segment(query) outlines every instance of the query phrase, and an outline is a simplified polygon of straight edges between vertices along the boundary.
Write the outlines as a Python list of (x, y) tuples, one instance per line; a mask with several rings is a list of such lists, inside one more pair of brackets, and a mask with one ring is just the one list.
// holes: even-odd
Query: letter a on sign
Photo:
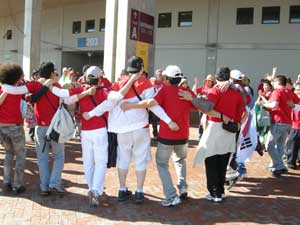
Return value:
[(132, 30), (131, 39), (136, 40), (138, 39), (137, 34), (137, 28), (135, 25)]

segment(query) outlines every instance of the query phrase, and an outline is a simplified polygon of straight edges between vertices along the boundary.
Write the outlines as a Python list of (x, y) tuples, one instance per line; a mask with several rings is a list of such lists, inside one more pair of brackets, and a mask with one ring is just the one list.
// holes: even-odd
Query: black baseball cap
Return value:
[(140, 72), (143, 66), (144, 66), (142, 58), (141, 58), (137, 56), (133, 56), (128, 59), (127, 68), (127, 72), (130, 73), (136, 73)]

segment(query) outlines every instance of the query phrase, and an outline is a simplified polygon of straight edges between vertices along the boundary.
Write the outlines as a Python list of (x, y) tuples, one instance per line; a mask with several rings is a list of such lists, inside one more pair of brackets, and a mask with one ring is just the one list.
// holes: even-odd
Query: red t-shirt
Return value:
[[(214, 110), (224, 114), (236, 122), (240, 122), (241, 121), (241, 117), (245, 109), (244, 106), (245, 105), (244, 100), (239, 90), (233, 88), (229, 88), (226, 92), (222, 93), (218, 88), (219, 87), (213, 87), (209, 92), (207, 96), (207, 100), (215, 104)], [(209, 120), (217, 122), (222, 122), (221, 119), (209, 116), (208, 115), (208, 120)]]
[[(23, 121), (21, 111), (21, 101), (22, 95), (14, 95), (8, 94), (3, 102), (0, 106), (0, 123), (3, 124), (23, 124)], [(3, 92), (0, 86), (0, 96)]]
[(107, 88), (109, 88), (113, 85), (112, 84), (107, 78), (103, 77), (102, 76), (99, 80), (99, 84), (98, 82), (99, 86), (103, 86)]
[(270, 97), (272, 93), (272, 91), (268, 91), (266, 92), (262, 91), (262, 93), (261, 93), (263, 97), (267, 100), (269, 100)]
[[(37, 121), (37, 125), (42, 126), (49, 126), (54, 115), (59, 106), (59, 97), (55, 96), (49, 89), (40, 99), (40, 100), (35, 103), (34, 106), (34, 113)], [(30, 93), (34, 94), (42, 88), (42, 84), (38, 82), (34, 81), (29, 81), (31, 82), (26, 83), (27, 88)], [(57, 83), (56, 83), (52, 85), (61, 88), (61, 86)]]
[(196, 91), (197, 94), (207, 94), (208, 93), (210, 88), (209, 88), (206, 86), (201, 86), (197, 88)]
[[(151, 84), (150, 80), (143, 76), (141, 76), (135, 81), (133, 85), (138, 94), (141, 96), (144, 90), (151, 88), (153, 88), (152, 84)], [(129, 76), (123, 75), (113, 84), (111, 88), (115, 91), (119, 91), (123, 86), (125, 86), (129, 79)], [(124, 97), (124, 99), (127, 99), (132, 98), (137, 96), (131, 87), (130, 90), (128, 92)]]
[(276, 123), (290, 124), (292, 123), (291, 119), (292, 113), (292, 108), (286, 103), (290, 101), (291, 101), (295, 104), (299, 103), (299, 99), (295, 93), (288, 89), (284, 87), (279, 87), (281, 88), (276, 89), (273, 91), (269, 100), (271, 102), (275, 101), (278, 102), (278, 106), (274, 109), (271, 110), (271, 113), (272, 121)]
[(179, 131), (173, 131), (169, 129), (168, 125), (164, 122), (160, 120), (160, 127), (158, 136), (160, 141), (164, 144), (169, 144), (164, 142), (160, 140), (162, 139), (171, 140), (170, 145), (172, 141), (181, 141), (184, 143), (177, 143), (182, 144), (187, 143), (189, 135), (190, 119), (190, 109), (196, 109), (190, 101), (182, 100), (177, 93), (181, 90), (186, 90), (190, 92), (194, 97), (194, 94), (188, 89), (176, 86), (171, 85), (169, 86), (163, 86), (154, 98), (158, 103), (165, 111), (172, 120), (177, 123), (179, 127)]
[[(89, 95), (79, 100), (78, 105), (79, 103), (80, 112), (80, 116), (82, 125), (81, 129), (84, 130), (92, 130), (101, 128), (106, 127), (106, 124), (103, 117), (101, 116), (96, 116), (92, 118), (89, 120), (85, 120), (82, 115), (85, 111), (86, 112), (90, 111), (96, 107), (93, 103)], [(106, 100), (109, 92), (108, 89), (104, 88), (97, 88), (96, 94), (93, 97), (95, 101), (98, 105), (105, 100)], [(75, 88), (69, 90), (71, 96), (72, 95), (79, 94), (88, 89), (90, 87), (86, 86)], [(103, 114), (106, 118), (107, 121), (107, 113)]]

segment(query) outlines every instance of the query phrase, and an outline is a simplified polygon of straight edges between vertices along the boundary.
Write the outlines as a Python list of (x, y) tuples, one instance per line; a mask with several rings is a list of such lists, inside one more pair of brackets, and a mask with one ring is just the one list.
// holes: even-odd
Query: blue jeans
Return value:
[(267, 142), (266, 146), (269, 154), (272, 160), (273, 164), (272, 170), (274, 171), (278, 170), (285, 169), (285, 168), (282, 157), (283, 157), (284, 151), (285, 142), (289, 131), (291, 126), (287, 124), (275, 123), (273, 124), (272, 124), (268, 133)]
[[(45, 136), (48, 126), (37, 126), (35, 136), (36, 150), (38, 161), (39, 170), (40, 178), (40, 187), (41, 191), (46, 191), (50, 188), (55, 188), (59, 190), (61, 189), (61, 178), (62, 172), (64, 165), (64, 160), (65, 156), (64, 151), (64, 144), (58, 143), (54, 141), (47, 143), (43, 153), (43, 150), (42, 152), (45, 141)], [(49, 149), (50, 145), (53, 153), (53, 162), (51, 175), (49, 169)]]

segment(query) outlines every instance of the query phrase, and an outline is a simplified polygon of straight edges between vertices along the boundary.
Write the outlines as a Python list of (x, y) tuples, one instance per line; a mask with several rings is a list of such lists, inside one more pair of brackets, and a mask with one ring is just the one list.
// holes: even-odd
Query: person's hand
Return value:
[(278, 68), (277, 67), (273, 67), (272, 70), (272, 74), (274, 77), (276, 73)]
[(295, 105), (293, 101), (289, 100), (287, 103), (288, 106), (292, 108), (294, 108)]
[(181, 90), (181, 92), (180, 90), (178, 94), (181, 98), (181, 99), (189, 101), (192, 101), (193, 97), (191, 93), (190, 92)]
[(194, 83), (197, 87), (199, 85), (200, 81), (198, 76), (195, 76), (194, 79)]
[(97, 86), (93, 86), (91, 87), (87, 90), (87, 94), (90, 95), (95, 95), (96, 94)]
[(52, 85), (54, 82), (52, 79), (47, 79), (44, 83), (43, 85), (48, 87)]
[(131, 104), (129, 103), (124, 102), (124, 103), (121, 104), (120, 107), (123, 111), (126, 111), (130, 109), (129, 105)]
[(136, 73), (136, 74), (131, 75), (130, 79), (131, 81), (135, 81), (142, 76), (141, 75), (140, 73)]
[(85, 120), (87, 120), (91, 119), (91, 118), (88, 112), (84, 112), (82, 115)]
[(222, 93), (223, 93), (227, 91), (231, 84), (230, 81), (220, 81), (216, 84), (216, 88), (217, 86)]
[(223, 114), (223, 122), (226, 124), (228, 124), (231, 120), (229, 117)]
[(168, 127), (173, 131), (178, 131), (179, 130), (179, 126), (177, 125), (178, 124), (173, 121), (172, 120), (169, 124), (168, 122)]
[(39, 78), (37, 81), (44, 85), (44, 84), (46, 81), (46, 79), (44, 78)]

